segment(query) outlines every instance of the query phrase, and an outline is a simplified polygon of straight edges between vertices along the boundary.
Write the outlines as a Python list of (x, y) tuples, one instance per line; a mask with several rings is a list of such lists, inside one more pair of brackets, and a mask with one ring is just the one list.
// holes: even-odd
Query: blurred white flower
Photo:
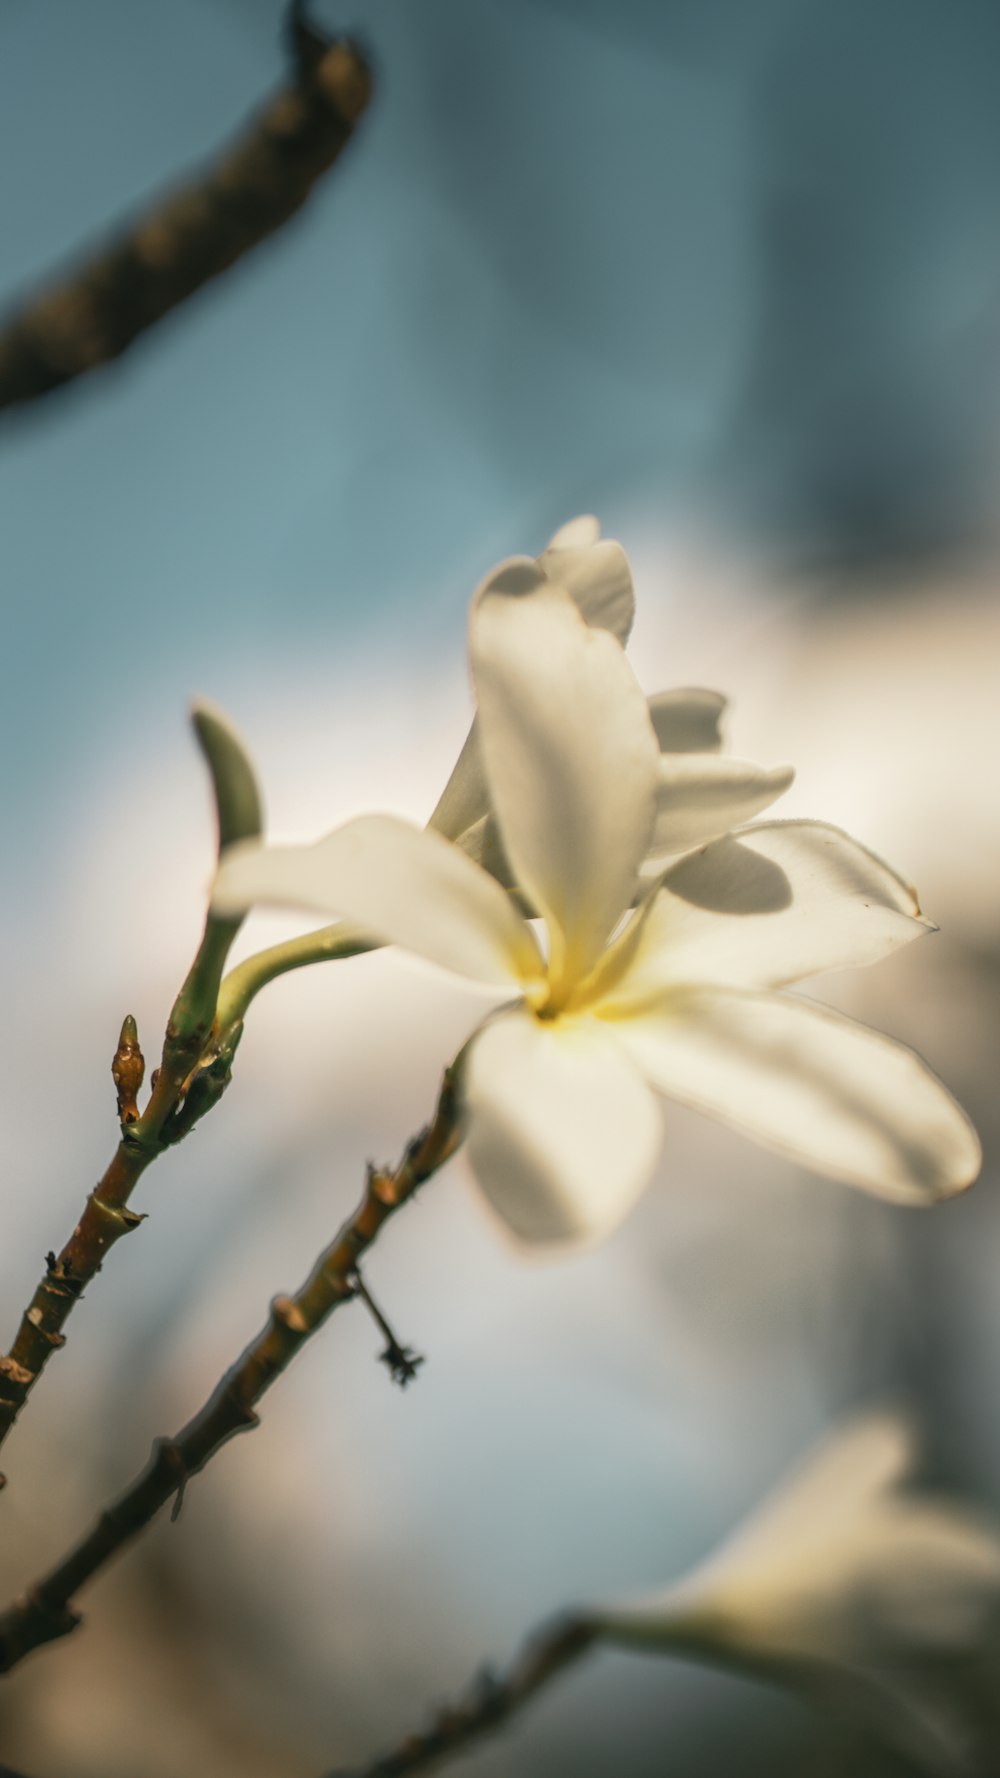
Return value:
[[(649, 700), (649, 709), (660, 750), (656, 816), (650, 840), (646, 874), (655, 874), (665, 858), (694, 847), (754, 818), (788, 789), (794, 774), (788, 766), (769, 769), (721, 754), (720, 722), (727, 702), (721, 694), (697, 687), (659, 693)], [(628, 557), (619, 542), (601, 538), (598, 519), (584, 514), (561, 528), (532, 566), (549, 580), (567, 590), (588, 626), (608, 631), (624, 646), (630, 634), (635, 614), (635, 597)], [(495, 818), (476, 719), (428, 825), (456, 843), (508, 888), (516, 886)], [(514, 564), (505, 562), (485, 580), (487, 586)]]
[(934, 1695), (934, 1675), (954, 1674), (961, 1660), (976, 1655), (1000, 1614), (1000, 1535), (965, 1505), (902, 1488), (915, 1463), (913, 1428), (900, 1416), (872, 1415), (855, 1421), (823, 1443), (709, 1560), (668, 1590), (593, 1613), (597, 1633), (619, 1643), (687, 1655), (791, 1684), (844, 1711), (933, 1771), (963, 1768), (961, 1722), (950, 1724)]
[(601, 1235), (619, 1223), (653, 1172), (662, 1139), (657, 1090), (712, 1113), (814, 1169), (897, 1201), (925, 1203), (970, 1183), (981, 1158), (975, 1132), (944, 1088), (913, 1053), (832, 1011), (774, 990), (822, 970), (873, 961), (926, 930), (912, 891), (882, 863), (840, 832), (814, 823), (761, 824), (682, 858), (632, 906), (657, 822), (661, 760), (649, 708), (615, 636), (585, 623), (570, 593), (536, 562), (516, 558), (497, 569), (476, 594), (470, 624), (470, 651), (478, 703), (478, 749), (501, 840), (516, 882), (547, 928), (547, 956), (532, 926), (492, 876), (441, 835), (390, 816), (361, 816), (310, 847), (235, 846), (224, 857), (215, 888), (215, 908), (228, 914), (262, 901), (340, 913), (380, 938), (486, 986), (511, 1002), (482, 1025), (468, 1051), (465, 1076), (469, 1164), (490, 1201), (516, 1235), (533, 1242)]

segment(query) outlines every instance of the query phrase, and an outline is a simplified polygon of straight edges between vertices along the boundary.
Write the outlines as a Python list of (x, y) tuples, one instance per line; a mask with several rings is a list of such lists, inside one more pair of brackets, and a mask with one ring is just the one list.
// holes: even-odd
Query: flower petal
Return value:
[(469, 1052), (465, 1088), (469, 1122), (467, 1152), (473, 1173), (496, 1212), (516, 1235), (530, 1244), (594, 1238), (607, 1234), (623, 1219), (653, 1173), (662, 1141), (662, 1118), (657, 1101), (611, 1032), (594, 1020), (564, 1019), (541, 1021), (522, 1009), (499, 1015), (479, 1032)]
[(934, 928), (921, 915), (915, 892), (881, 860), (837, 828), (807, 820), (760, 824), (723, 838), (680, 860), (667, 872), (642, 925), (621, 937), (614, 986), (610, 955), (601, 988), (619, 1011), (624, 1000), (641, 1000), (679, 982), (773, 989), (831, 970), (868, 965)]
[(657, 810), (647, 867), (654, 872), (666, 857), (687, 851), (748, 822), (788, 790), (795, 774), (792, 767), (765, 768), (724, 755), (693, 754), (661, 754)]
[(644, 1011), (615, 1019), (612, 1026), (650, 1082), (664, 1092), (736, 1127), (759, 1142), (820, 1173), (900, 1203), (927, 1204), (970, 1185), (982, 1164), (978, 1139), (972, 1125), (939, 1080), (911, 1050), (824, 1007), (794, 997), (709, 988), (675, 990)]
[(1000, 1540), (995, 1529), (963, 1504), (899, 1489), (913, 1464), (913, 1429), (896, 1415), (867, 1415), (830, 1438), (769, 1496), (709, 1559), (669, 1589), (624, 1602), (601, 1615), (602, 1627), (617, 1639), (667, 1646), (685, 1643), (796, 1668), (800, 1662), (901, 1675), (916, 1658), (973, 1651), (1000, 1602)]
[(728, 703), (723, 694), (700, 688), (686, 688), (658, 693), (649, 700), (650, 714), (662, 753), (710, 753), (718, 751), (722, 747), (721, 720)]
[[(465, 854), (497, 881), (506, 891), (517, 892), (517, 886), (511, 866), (504, 849), (495, 815), (489, 814), (460, 834), (455, 842)], [(518, 897), (522, 912), (528, 913), (530, 917), (535, 917), (535, 910), (527, 908), (523, 897)]]
[(562, 525), (550, 539), (547, 549), (551, 551), (590, 547), (600, 540), (600, 522), (594, 514), (582, 514)]
[(856, 1416), (812, 1448), (762, 1501), (712, 1559), (711, 1569), (742, 1567), (744, 1560), (764, 1569), (774, 1564), (781, 1550), (806, 1538), (825, 1541), (832, 1527), (865, 1512), (898, 1489), (916, 1467), (919, 1445), (915, 1423), (901, 1412), (875, 1411)]
[(538, 559), (538, 566), (546, 577), (567, 589), (587, 623), (593, 627), (609, 630), (624, 645), (630, 633), (635, 615), (635, 595), (628, 557), (620, 544), (612, 540), (600, 540), (599, 522), (589, 515), (572, 521), (558, 531), (547, 548)]
[(427, 825), (451, 840), (455, 840), (489, 813), (490, 803), (478, 734), (478, 722), (474, 719), (454, 767)]
[(470, 647), (479, 705), (480, 741), (503, 845), (521, 890), (550, 923), (551, 971), (557, 993), (588, 970), (633, 894), (639, 863), (645, 855), (652, 825), (659, 757), (644, 698), (618, 643), (605, 632), (586, 626), (565, 590), (547, 582), (533, 565), (514, 562), (508, 579), (495, 577), (478, 596), (471, 619)]
[[(540, 571), (549, 579), (566, 587), (589, 625), (611, 631), (624, 643), (631, 629), (635, 607), (634, 590), (627, 556), (619, 544), (610, 540), (601, 542), (599, 521), (591, 515), (584, 515), (562, 526), (536, 563), (527, 558), (511, 558), (492, 571), (477, 591), (477, 597), (515, 564)], [(454, 840), (489, 812), (489, 795), (478, 741), (477, 724), (475, 719), (458, 759), (428, 825)], [(679, 696), (715, 700), (714, 693), (675, 694)], [(685, 719), (678, 711), (678, 720), (691, 721), (693, 712)], [(707, 730), (705, 716), (700, 721)]]
[(213, 908), (224, 915), (246, 910), (255, 903), (303, 907), (346, 917), (378, 937), (475, 981), (513, 989), (539, 982), (543, 967), (534, 935), (499, 885), (451, 843), (392, 815), (359, 816), (312, 846), (264, 847), (251, 843), (230, 848), (222, 858), (213, 893)]

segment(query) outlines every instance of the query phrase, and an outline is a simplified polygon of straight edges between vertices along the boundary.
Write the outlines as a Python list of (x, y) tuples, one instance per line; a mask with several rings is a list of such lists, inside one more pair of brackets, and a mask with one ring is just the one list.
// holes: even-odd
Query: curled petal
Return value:
[(589, 626), (609, 630), (623, 645), (630, 635), (635, 613), (635, 595), (629, 562), (622, 545), (612, 540), (601, 540), (599, 523), (591, 514), (571, 521), (558, 531), (538, 560), (538, 566), (548, 579), (567, 588)]
[(487, 816), (490, 804), (478, 733), (478, 722), (474, 719), (455, 765), (428, 823), (429, 827), (451, 840), (458, 840), (462, 834)]
[(748, 822), (786, 792), (794, 778), (793, 767), (765, 768), (724, 755), (693, 754), (661, 754), (657, 810), (650, 847), (649, 869), (656, 872), (666, 857), (687, 851)]
[(829, 1535), (835, 1527), (858, 1521), (875, 1504), (894, 1494), (915, 1468), (919, 1451), (916, 1428), (907, 1414), (878, 1411), (857, 1416), (808, 1452), (727, 1541), (714, 1561), (732, 1572), (756, 1565), (767, 1566), (790, 1548)]
[(649, 700), (650, 714), (662, 753), (714, 753), (722, 747), (721, 721), (728, 702), (722, 694), (701, 688), (687, 688), (658, 693)]
[(253, 765), (244, 742), (225, 712), (206, 699), (197, 699), (192, 707), (192, 723), (212, 778), (218, 823), (218, 842), (220, 852), (236, 841), (261, 835), (264, 824), (262, 799)]
[(604, 992), (618, 1007), (626, 1000), (643, 1000), (678, 982), (774, 989), (830, 970), (868, 965), (935, 928), (922, 917), (914, 890), (877, 857), (840, 830), (818, 822), (792, 821), (760, 824), (717, 840), (679, 861), (665, 875), (642, 924), (625, 933), (605, 967)]
[(512, 1011), (487, 1024), (473, 1042), (468, 1061), (465, 1090), (469, 1120), (467, 1154), (475, 1177), (499, 1216), (518, 1237), (531, 1244), (597, 1238), (617, 1227), (649, 1180), (661, 1147), (662, 1121), (657, 1101), (609, 1029), (592, 1020), (539, 1021), (526, 1011)]
[(651, 832), (659, 756), (645, 700), (618, 643), (607, 633), (587, 627), (564, 589), (548, 583), (531, 563), (514, 562), (482, 590), (473, 609), (470, 639), (484, 761), (503, 844), (518, 884), (550, 926), (552, 976), (558, 992), (588, 971), (632, 896)]
[(646, 1008), (612, 1020), (614, 1029), (650, 1082), (665, 1093), (718, 1118), (804, 1166), (897, 1203), (928, 1204), (969, 1186), (980, 1169), (981, 1149), (973, 1127), (942, 1084), (913, 1051), (826, 1008), (791, 996), (707, 988), (674, 990)]
[[(530, 571), (540, 569), (544, 576), (566, 587), (589, 625), (609, 630), (624, 643), (630, 631), (635, 609), (634, 589), (627, 557), (618, 542), (600, 540), (600, 522), (590, 514), (571, 520), (557, 532), (536, 564), (528, 558), (514, 558), (493, 570), (478, 590), (478, 596), (516, 563)], [(455, 840), (489, 813), (490, 802), (478, 739), (477, 724), (474, 719), (467, 739), (428, 825)], [(684, 696), (714, 698), (715, 694), (691, 693)]]
[(542, 961), (532, 931), (500, 886), (457, 848), (435, 833), (427, 832), (391, 815), (358, 816), (314, 845), (266, 848), (251, 843), (232, 847), (222, 858), (213, 893), (213, 908), (228, 915), (260, 903), (307, 908), (353, 920), (372, 935), (482, 984), (530, 991), (542, 976)]
[(610, 540), (603, 540), (585, 549), (566, 548), (545, 551), (539, 559), (539, 566), (550, 581), (567, 589), (588, 626), (609, 631), (622, 645), (627, 641), (634, 621), (635, 607), (634, 589), (627, 556), (620, 545)]

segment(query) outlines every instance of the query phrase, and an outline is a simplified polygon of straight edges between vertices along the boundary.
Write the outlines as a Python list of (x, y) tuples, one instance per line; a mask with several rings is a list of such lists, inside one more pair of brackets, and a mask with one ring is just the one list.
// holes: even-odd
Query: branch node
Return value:
[(0, 1377), (8, 1381), (17, 1389), (28, 1389), (34, 1380), (35, 1373), (25, 1367), (9, 1356), (2, 1356), (0, 1360)]
[(26, 1311), (26, 1319), (36, 1330), (52, 1350), (57, 1350), (66, 1345), (66, 1336), (57, 1331), (47, 1329), (44, 1325), (44, 1312), (41, 1307), (34, 1305)]
[(120, 1236), (134, 1230), (146, 1218), (144, 1213), (134, 1212), (126, 1206), (107, 1203), (96, 1190), (91, 1192), (88, 1200), (91, 1212), (97, 1222), (105, 1227), (107, 1234), (106, 1246)]
[(82, 1623), (82, 1616), (63, 1602), (51, 1603), (39, 1588), (34, 1588), (24, 1597), (25, 1608), (43, 1625), (43, 1641), (55, 1640), (69, 1634)]
[(301, 1309), (292, 1298), (285, 1295), (279, 1295), (274, 1298), (271, 1305), (272, 1318), (294, 1335), (303, 1336), (309, 1332), (309, 1324)]
[(182, 1510), (190, 1472), (183, 1454), (176, 1442), (170, 1439), (160, 1439), (154, 1443), (155, 1462), (173, 1473), (176, 1478), (176, 1494), (170, 1516), (171, 1523), (176, 1522)]

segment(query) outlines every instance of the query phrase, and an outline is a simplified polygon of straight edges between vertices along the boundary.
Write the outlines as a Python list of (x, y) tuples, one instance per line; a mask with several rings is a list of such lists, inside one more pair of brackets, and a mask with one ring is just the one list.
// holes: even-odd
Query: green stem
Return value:
[(72, 1605), (77, 1592), (125, 1546), (137, 1536), (171, 1497), (177, 1496), (176, 1514), (185, 1485), (235, 1434), (258, 1426), (256, 1404), (301, 1348), (339, 1306), (354, 1295), (354, 1272), (360, 1257), (371, 1247), (384, 1223), (455, 1152), (462, 1139), (459, 1076), (460, 1060), (445, 1076), (432, 1124), (409, 1144), (396, 1170), (369, 1168), (362, 1199), (295, 1295), (274, 1298), (265, 1326), (223, 1377), (198, 1413), (172, 1438), (157, 1440), (147, 1466), (77, 1545), (0, 1618), (0, 1671), (8, 1671), (36, 1647), (69, 1633), (81, 1620)]
[(346, 922), (338, 922), (313, 932), (282, 942), (255, 954), (232, 969), (222, 982), (217, 1005), (217, 1022), (220, 1029), (226, 1030), (244, 1019), (249, 1005), (262, 988), (285, 973), (318, 962), (344, 959), (380, 948), (381, 942)]

